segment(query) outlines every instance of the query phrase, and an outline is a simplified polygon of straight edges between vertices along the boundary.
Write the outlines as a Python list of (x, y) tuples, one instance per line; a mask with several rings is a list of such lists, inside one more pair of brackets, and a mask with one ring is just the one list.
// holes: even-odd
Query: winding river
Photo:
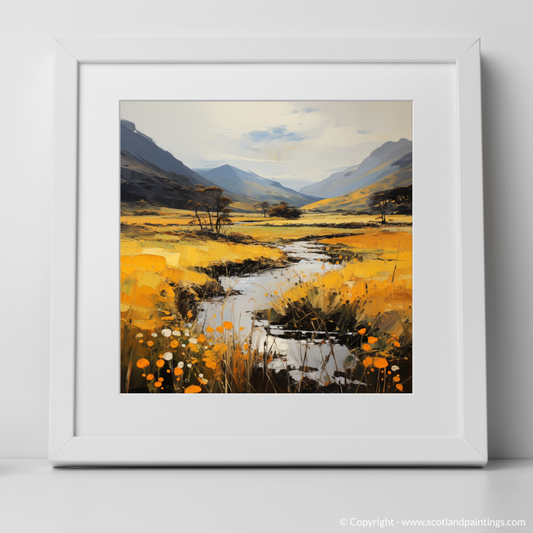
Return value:
[(325, 332), (292, 331), (279, 326), (269, 325), (267, 321), (254, 320), (254, 310), (267, 309), (277, 295), (298, 284), (306, 281), (310, 276), (330, 270), (340, 270), (343, 266), (325, 263), (324, 259), (328, 260), (324, 245), (311, 241), (304, 240), (277, 246), (286, 253), (295, 261), (285, 268), (268, 269), (257, 273), (232, 277), (220, 277), (219, 280), (225, 290), (233, 290), (234, 294), (226, 298), (215, 298), (205, 302), (199, 308), (199, 322), (214, 327), (224, 321), (231, 321), (244, 338), (248, 336), (251, 346), (257, 347), (260, 352), (276, 353), (280, 357), (274, 357), (268, 367), (275, 371), (286, 369), (294, 380), (299, 381), (305, 369), (305, 376), (323, 385), (330, 381), (346, 384), (344, 377), (334, 377), (335, 370), (344, 370), (344, 361), (349, 352), (345, 346), (336, 342), (336, 336), (329, 332), (326, 339)]

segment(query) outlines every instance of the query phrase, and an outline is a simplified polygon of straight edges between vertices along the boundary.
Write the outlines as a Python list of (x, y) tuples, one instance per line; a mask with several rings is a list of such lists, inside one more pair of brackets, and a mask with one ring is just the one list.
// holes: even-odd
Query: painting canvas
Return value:
[(408, 394), (412, 392), (412, 103), (406, 101), (122, 101), (120, 105), (121, 260), (120, 339), (121, 393), (212, 394)]

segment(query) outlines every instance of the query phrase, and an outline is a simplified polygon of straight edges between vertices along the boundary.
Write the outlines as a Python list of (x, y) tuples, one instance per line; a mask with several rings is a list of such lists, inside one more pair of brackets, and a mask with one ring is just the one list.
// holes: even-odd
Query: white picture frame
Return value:
[[(54, 466), (136, 465), (141, 466), (178, 465), (362, 465), (445, 465), (484, 466), (487, 461), (483, 218), (480, 65), (480, 42), (474, 38), (427, 39), (405, 38), (383, 39), (315, 38), (155, 39), (84, 39), (68, 38), (55, 41), (55, 193), (52, 278), (50, 420), (49, 461)], [(193, 63), (305, 63), (314, 64), (335, 63), (449, 63), (454, 67), (457, 84), (457, 171), (460, 198), (458, 205), (459, 234), (454, 236), (460, 248), (458, 289), (460, 293), (460, 359), (458, 431), (431, 437), (414, 435), (349, 437), (241, 436), (80, 436), (76, 434), (76, 360), (78, 204), (79, 74), (80, 65), (96, 63), (118, 64)], [(468, 327), (463, 327), (468, 316)]]

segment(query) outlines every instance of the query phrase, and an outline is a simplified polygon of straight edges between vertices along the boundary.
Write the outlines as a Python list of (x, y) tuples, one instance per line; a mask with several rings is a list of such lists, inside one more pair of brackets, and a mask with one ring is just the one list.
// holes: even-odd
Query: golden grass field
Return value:
[[(312, 236), (327, 252), (314, 274), (302, 277), (297, 285), (281, 286), (257, 312), (272, 322), (294, 330), (311, 331), (315, 344), (326, 343), (328, 334), (341, 335), (350, 353), (337, 373), (343, 376), (345, 386), (335, 385), (334, 376), (319, 391), (342, 392), (400, 393), (411, 391), (412, 297), (412, 252), (411, 217), (389, 217), (396, 225), (378, 227), (375, 223), (376, 218), (308, 213), (296, 221), (265, 218), (255, 214), (232, 214), (235, 225), (229, 227), (226, 233), (238, 232), (242, 242), (232, 242), (226, 238), (212, 239), (196, 234), (197, 228), (189, 226), (190, 211), (148, 208), (146, 215), (125, 211), (121, 219), (121, 346), (122, 392), (224, 393), (255, 392), (312, 392), (304, 367), (299, 384), (280, 385), (280, 374), (269, 370), (272, 361), (280, 356), (274, 350), (262, 350), (253, 343), (253, 334), (239, 327), (237, 318), (223, 321), (222, 316), (209, 316), (209, 325), (198, 320), (198, 306), (207, 299), (225, 297), (213, 268), (222, 265), (255, 265), (258, 269), (286, 264), (287, 255), (275, 245), (286, 240), (304, 240)], [(318, 227), (313, 224), (369, 224), (375, 225), (355, 228)]]

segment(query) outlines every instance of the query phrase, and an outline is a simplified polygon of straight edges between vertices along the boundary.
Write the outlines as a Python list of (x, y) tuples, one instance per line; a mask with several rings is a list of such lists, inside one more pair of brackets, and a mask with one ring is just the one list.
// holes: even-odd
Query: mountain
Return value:
[(402, 137), (400, 140), (395, 142), (389, 141), (377, 148), (358, 165), (346, 168), (342, 171), (333, 174), (321, 181), (300, 189), (302, 194), (311, 194), (323, 198), (331, 198), (338, 197), (369, 186), (379, 181), (392, 172), (394, 164), (403, 157), (412, 152), (412, 142)]
[[(392, 162), (385, 165), (381, 165), (362, 178), (359, 182), (362, 186), (354, 191), (334, 198), (328, 198), (305, 206), (305, 210), (312, 210), (316, 209), (324, 211), (333, 211), (340, 209), (351, 211), (356, 210), (365, 209), (370, 196), (375, 192), (388, 189), (407, 186), (412, 184), (412, 152), (410, 151)], [(367, 175), (378, 176), (378, 180), (366, 180)]]
[[(214, 184), (185, 165), (171, 154), (157, 145), (154, 140), (137, 130), (134, 123), (126, 120), (121, 120), (121, 202), (137, 202), (143, 200), (151, 204), (175, 208), (185, 208), (187, 201), (193, 198), (195, 185), (213, 186)], [(239, 194), (227, 193), (234, 202), (232, 206), (236, 211), (252, 209), (253, 201), (243, 197)]]
[(177, 177), (185, 184), (194, 186), (199, 183), (203, 183), (202, 178), (176, 158), (169, 152), (159, 147), (154, 140), (137, 130), (134, 123), (125, 120), (121, 120), (121, 154), (142, 164), (143, 166), (155, 169), (160, 173), (163, 173), (169, 176), (173, 174)]
[(281, 201), (285, 201), (297, 207), (302, 206), (320, 199), (320, 197), (303, 194), (292, 189), (285, 187), (275, 180), (264, 178), (250, 171), (245, 171), (227, 164), (211, 169), (197, 169), (196, 172), (205, 178), (227, 191), (252, 199), (256, 202), (263, 201), (267, 201), (270, 203), (277, 203)]
[(338, 182), (352, 175), (359, 165), (355, 165), (336, 172), (332, 174), (327, 178), (319, 182), (314, 183), (300, 189), (301, 193), (309, 194), (324, 198), (328, 198), (330, 187), (337, 187)]

